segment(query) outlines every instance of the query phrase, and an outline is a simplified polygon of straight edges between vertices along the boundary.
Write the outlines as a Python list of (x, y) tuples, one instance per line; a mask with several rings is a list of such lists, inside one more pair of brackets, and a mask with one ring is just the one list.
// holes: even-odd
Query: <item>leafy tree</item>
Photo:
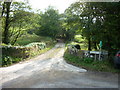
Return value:
[(48, 36), (53, 38), (57, 38), (56, 37), (59, 33), (61, 29), (60, 24), (60, 16), (57, 10), (53, 9), (50, 5), (47, 10), (45, 12), (40, 15), (40, 17), (41, 17), (39, 21), (39, 25), (41, 26), (37, 32), (38, 35)]
[(120, 46), (119, 48), (120, 42), (119, 43), (118, 38), (120, 38), (120, 35), (116, 34), (119, 32), (120, 32), (119, 26), (120, 14), (120, 10), (119, 12), (120, 6), (120, 2), (100, 2), (102, 3), (94, 2), (85, 2), (87, 3), (75, 2), (77, 3), (73, 3), (68, 9), (71, 16), (75, 16), (79, 18), (77, 19), (73, 19), (73, 17), (70, 17), (70, 18), (72, 22), (68, 24), (70, 25), (72, 23), (77, 25), (74, 26), (78, 27), (78, 30), (75, 31), (78, 32), (84, 37), (88, 40), (88, 50), (91, 50), (93, 48), (97, 49), (98, 44), (99, 46), (99, 41), (102, 40), (103, 42), (103, 47), (104, 49), (109, 51), (110, 52), (114, 51), (119, 50)]
[(64, 24), (63, 22), (64, 34), (65, 38), (67, 41), (71, 40), (69, 41), (73, 40), (76, 33), (76, 30), (78, 30), (78, 23), (79, 19), (78, 16), (72, 13), (71, 8), (70, 8), (66, 9), (66, 10), (64, 14)]
[[(11, 26), (9, 30), (10, 34), (9, 33), (10, 41), (10, 42), (12, 45), (15, 44), (15, 43), (19, 37), (25, 33), (31, 28), (32, 28), (31, 25), (32, 27), (32, 22), (31, 17), (34, 15), (32, 13), (24, 11), (19, 11), (15, 13), (13, 18), (12, 19)], [(21, 17), (23, 18), (20, 18)]]
[(9, 8), (9, 12), (8, 16), (9, 16), (8, 18), (6, 12), (7, 8), (7, 4), (5, 4), (9, 2), (4, 2), (3, 5), (3, 10), (2, 19), (3, 23), (2, 21), (3, 27), (3, 31), (2, 29), (3, 35), (3, 43), (9, 44), (8, 43), (14, 44), (17, 40), (25, 31), (26, 30), (29, 28), (30, 28), (30, 24), (32, 23), (31, 16), (34, 14), (31, 12), (29, 12), (31, 8), (30, 7), (30, 6), (25, 3), (21, 2), (20, 3), (16, 2), (14, 2), (11, 4), (10, 4)]

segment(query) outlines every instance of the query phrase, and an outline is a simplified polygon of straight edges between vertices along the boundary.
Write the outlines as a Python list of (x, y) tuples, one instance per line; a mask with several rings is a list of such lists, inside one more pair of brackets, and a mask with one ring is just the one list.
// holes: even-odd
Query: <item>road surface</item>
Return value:
[(63, 55), (65, 50), (64, 43), (58, 43), (54, 48), (47, 52), (32, 59), (22, 62), (19, 63), (8, 67), (4, 67), (0, 68), (0, 75), (2, 75), (2, 77), (0, 77), (0, 87), (3, 88), (118, 88), (118, 74), (107, 73), (103, 72), (96, 72), (88, 71), (82, 68), (79, 68), (69, 64), (67, 64), (63, 58)]

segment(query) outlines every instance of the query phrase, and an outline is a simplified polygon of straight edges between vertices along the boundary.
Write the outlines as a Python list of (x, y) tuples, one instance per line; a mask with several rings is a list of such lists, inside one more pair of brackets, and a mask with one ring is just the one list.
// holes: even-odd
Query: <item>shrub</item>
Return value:
[(2, 66), (8, 65), (12, 64), (12, 58), (9, 56), (5, 56), (7, 57), (3, 57), (2, 60)]
[(22, 58), (14, 58), (10, 56), (2, 56), (2, 66), (6, 66), (10, 65), (14, 63), (16, 63), (22, 60)]

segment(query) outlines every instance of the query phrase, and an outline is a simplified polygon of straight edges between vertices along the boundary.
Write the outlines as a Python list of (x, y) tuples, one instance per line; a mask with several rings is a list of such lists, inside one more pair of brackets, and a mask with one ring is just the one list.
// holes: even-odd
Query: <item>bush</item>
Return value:
[(8, 65), (12, 64), (12, 58), (8, 56), (4, 57), (3, 56), (2, 62), (2, 66)]
[(82, 60), (86, 63), (91, 63), (95, 60), (93, 58), (87, 57)]
[(22, 58), (16, 58), (9, 56), (2, 56), (2, 66), (6, 66), (10, 65), (14, 63), (16, 63), (22, 60)]

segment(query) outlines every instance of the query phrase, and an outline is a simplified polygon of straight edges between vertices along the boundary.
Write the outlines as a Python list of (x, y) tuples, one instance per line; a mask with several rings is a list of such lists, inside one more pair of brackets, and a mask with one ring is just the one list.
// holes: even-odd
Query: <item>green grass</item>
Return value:
[(32, 35), (28, 34), (26, 35), (24, 35), (19, 38), (15, 44), (16, 45), (26, 45), (33, 42), (44, 42), (49, 44), (49, 43), (53, 41), (50, 37), (44, 37), (33, 34)]
[(83, 62), (85, 61), (83, 59), (78, 57), (79, 56), (75, 56), (70, 54), (66, 51), (64, 55), (65, 60), (69, 63), (79, 67), (82, 67), (88, 70), (96, 71), (107, 72), (120, 73), (120, 70), (114, 68), (113, 64), (108, 61), (109, 60), (99, 61), (94, 61), (90, 63)]

